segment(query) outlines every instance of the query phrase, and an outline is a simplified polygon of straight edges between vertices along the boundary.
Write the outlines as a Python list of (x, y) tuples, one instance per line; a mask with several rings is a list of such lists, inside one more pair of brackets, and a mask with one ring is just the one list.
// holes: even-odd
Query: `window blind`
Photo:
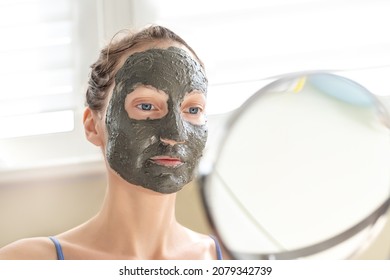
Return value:
[(75, 106), (74, 87), (74, 69), (75, 65), (74, 38), (73, 26), (75, 21), (73, 6), (73, 0), (1, 0), (0, 5), (0, 35), (2, 39), (0, 46), (0, 59), (1, 63), (0, 74), (2, 87), (0, 94), (0, 138), (5, 138), (68, 131), (72, 130), (74, 126), (74, 114), (73, 110)]

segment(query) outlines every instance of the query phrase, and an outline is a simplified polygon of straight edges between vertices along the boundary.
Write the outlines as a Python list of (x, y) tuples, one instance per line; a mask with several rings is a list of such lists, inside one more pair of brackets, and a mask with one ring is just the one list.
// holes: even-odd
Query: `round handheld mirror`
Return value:
[(389, 115), (380, 102), (362, 86), (346, 78), (328, 73), (315, 72), (289, 75), (273, 82), (257, 92), (233, 114), (226, 124), (218, 145), (217, 155), (208, 172), (200, 177), (202, 196), (210, 223), (229, 254), (235, 259), (279, 259), (324, 258), (340, 259), (351, 258), (363, 245), (383, 219), (389, 207), (390, 158)]

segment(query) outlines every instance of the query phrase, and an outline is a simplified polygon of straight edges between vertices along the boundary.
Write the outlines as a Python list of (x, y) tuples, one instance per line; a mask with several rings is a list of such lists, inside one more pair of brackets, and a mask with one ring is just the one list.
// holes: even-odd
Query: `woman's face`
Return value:
[(184, 49), (171, 46), (167, 49), (159, 48), (149, 49), (131, 54), (116, 74), (114, 89), (107, 107), (105, 122), (108, 137), (105, 150), (107, 162), (114, 171), (131, 184), (138, 185), (162, 193), (172, 193), (179, 190), (193, 179), (194, 173), (202, 154), (207, 138), (207, 133), (205, 112), (207, 85), (207, 80), (200, 64)]

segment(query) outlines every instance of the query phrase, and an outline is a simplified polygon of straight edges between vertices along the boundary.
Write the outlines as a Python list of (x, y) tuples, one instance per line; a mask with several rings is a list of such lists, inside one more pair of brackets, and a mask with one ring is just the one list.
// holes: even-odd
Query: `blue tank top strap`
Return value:
[(216, 237), (212, 235), (208, 235), (214, 240), (216, 248), (217, 260), (223, 260), (223, 258), (221, 248), (218, 241)]
[(56, 249), (57, 255), (57, 259), (60, 260), (64, 260), (64, 256), (63, 253), (62, 248), (59, 241), (55, 237), (51, 236), (49, 237), (54, 244)]
[[(55, 237), (51, 236), (50, 235), (50, 239), (54, 244), (56, 249), (57, 257), (58, 260), (64, 260), (64, 256), (63, 253), (62, 248), (59, 241)], [(214, 240), (216, 248), (217, 260), (223, 260), (222, 253), (218, 240), (214, 236), (210, 235), (210, 237)]]

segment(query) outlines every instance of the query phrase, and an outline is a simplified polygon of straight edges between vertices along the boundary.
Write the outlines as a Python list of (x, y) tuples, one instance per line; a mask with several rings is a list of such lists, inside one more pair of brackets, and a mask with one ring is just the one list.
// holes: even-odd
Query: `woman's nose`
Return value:
[(172, 139), (160, 138), (160, 140), (163, 144), (173, 146), (177, 144), (184, 144), (185, 142), (184, 140), (180, 141), (177, 141)]
[(185, 143), (188, 137), (187, 132), (186, 125), (185, 125), (181, 115), (180, 112), (170, 112), (170, 113), (165, 120), (163, 125), (160, 128), (159, 138), (163, 144), (173, 146), (177, 144), (181, 144)]

